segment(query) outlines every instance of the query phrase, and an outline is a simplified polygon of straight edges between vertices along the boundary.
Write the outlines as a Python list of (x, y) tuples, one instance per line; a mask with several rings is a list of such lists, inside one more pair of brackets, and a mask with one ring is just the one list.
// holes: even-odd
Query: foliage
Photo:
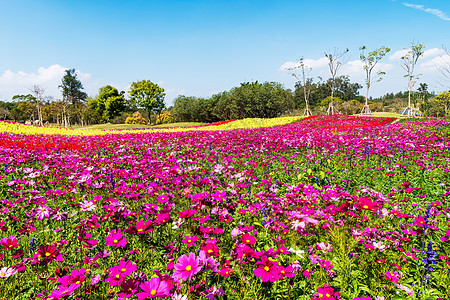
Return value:
[(162, 111), (160, 115), (159, 113), (157, 120), (156, 121), (156, 125), (163, 124), (168, 124), (173, 123), (176, 121), (174, 117), (169, 111), (165, 110), (166, 111)]
[(138, 107), (147, 110), (148, 114), (154, 113), (159, 114), (165, 107), (164, 98), (165, 96), (164, 89), (156, 84), (148, 80), (141, 80), (143, 81), (132, 82), (129, 93), (130, 94), (130, 98)]
[(77, 77), (76, 70), (74, 69), (65, 69), (65, 74), (62, 79), (61, 85), (58, 86), (62, 92), (63, 99), (71, 103), (71, 104), (75, 104), (78, 102), (83, 102), (87, 99), (87, 94), (81, 90), (85, 89), (84, 88), (81, 82)]
[(147, 125), (148, 123), (146, 119), (141, 116), (140, 112), (136, 112), (131, 116), (126, 118), (125, 124), (140, 124)]

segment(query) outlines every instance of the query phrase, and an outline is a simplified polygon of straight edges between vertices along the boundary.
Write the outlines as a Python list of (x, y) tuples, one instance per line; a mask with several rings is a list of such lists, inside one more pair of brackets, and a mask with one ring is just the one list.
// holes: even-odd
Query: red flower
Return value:
[(19, 247), (18, 241), (16, 237), (12, 236), (8, 237), (6, 237), (0, 240), (1, 249), (9, 249), (17, 247)]
[(50, 262), (54, 260), (62, 261), (62, 256), (59, 251), (55, 246), (48, 245), (46, 246), (40, 246), (38, 250), (38, 257), (44, 264), (48, 264)]
[(205, 251), (208, 257), (212, 255), (213, 256), (219, 256), (219, 249), (216, 245), (211, 243), (207, 243), (206, 246), (201, 247), (201, 250)]

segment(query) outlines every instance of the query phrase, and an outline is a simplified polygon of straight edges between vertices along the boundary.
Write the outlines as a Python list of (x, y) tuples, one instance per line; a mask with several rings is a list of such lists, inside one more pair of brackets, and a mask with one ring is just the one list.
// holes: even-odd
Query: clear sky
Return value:
[(161, 85), (167, 91), (166, 102), (169, 106), (177, 95), (206, 97), (231, 88), (247, 81), (277, 81), (292, 89), (295, 81), (283, 68), (294, 64), (300, 57), (304, 57), (312, 68), (311, 76), (329, 78), (329, 73), (323, 59), (324, 52), (348, 48), (347, 62), (341, 69), (340, 75), (349, 74), (352, 81), (363, 83), (364, 77), (359, 58), (359, 47), (365, 45), (371, 50), (385, 45), (392, 49), (381, 66), (387, 73), (384, 80), (373, 85), (371, 96), (408, 89), (397, 51), (407, 47), (411, 41), (423, 43), (427, 51), (425, 57), (420, 59), (417, 74), (422, 74), (418, 82), (426, 82), (434, 92), (448, 89), (450, 82), (441, 77), (435, 65), (448, 60), (441, 47), (450, 47), (450, 0), (413, 0), (397, 1), (387, 0), (345, 1), (327, 0), (305, 1), (262, 0), (190, 1), (122, 1), (0, 0), (0, 100), (9, 100), (13, 94), (26, 93), (33, 84), (38, 84), (45, 88), (46, 94), (59, 98), (61, 94), (57, 87), (66, 68), (76, 68), (89, 96), (95, 96), (101, 86), (111, 84), (121, 90), (126, 90), (133, 81), (148, 79)]

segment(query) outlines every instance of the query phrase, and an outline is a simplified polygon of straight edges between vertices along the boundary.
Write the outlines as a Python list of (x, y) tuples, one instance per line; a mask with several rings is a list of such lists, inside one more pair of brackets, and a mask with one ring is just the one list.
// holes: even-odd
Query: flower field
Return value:
[(348, 299), (352, 300), (385, 299), (450, 299), (450, 204), (450, 122), (437, 119), (391, 124), (392, 118), (333, 116), (315, 116), (306, 119), (241, 120), (201, 127), (155, 130), (89, 131), (41, 128), (11, 123), (0, 123), (0, 230), (0, 299), (244, 299)]

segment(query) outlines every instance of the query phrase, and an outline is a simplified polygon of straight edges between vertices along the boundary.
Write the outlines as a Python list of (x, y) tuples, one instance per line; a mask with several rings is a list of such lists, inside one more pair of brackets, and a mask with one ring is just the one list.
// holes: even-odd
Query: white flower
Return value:
[(0, 278), (7, 278), (16, 273), (18, 271), (12, 268), (6, 267), (4, 267), (0, 269)]

